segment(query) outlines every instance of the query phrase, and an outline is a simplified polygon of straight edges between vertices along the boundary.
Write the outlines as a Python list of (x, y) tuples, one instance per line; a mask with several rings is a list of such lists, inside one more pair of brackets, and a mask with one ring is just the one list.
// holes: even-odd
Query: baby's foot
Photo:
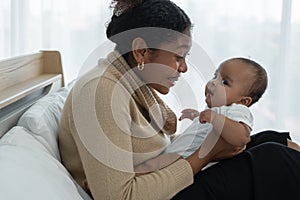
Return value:
[(300, 146), (296, 143), (288, 139), (287, 142), (287, 146), (295, 150), (300, 151)]

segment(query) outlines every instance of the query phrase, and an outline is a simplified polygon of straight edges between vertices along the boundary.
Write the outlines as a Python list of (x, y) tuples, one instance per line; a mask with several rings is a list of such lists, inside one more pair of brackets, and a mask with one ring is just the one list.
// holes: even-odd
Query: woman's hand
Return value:
[(209, 153), (208, 156), (211, 161), (217, 161), (235, 156), (244, 151), (245, 147), (246, 146), (241, 147), (237, 147), (232, 145), (227, 142), (221, 137), (220, 136), (216, 143)]
[(236, 147), (230, 144), (224, 140), (221, 136), (214, 133), (210, 133), (206, 138), (204, 142), (199, 148), (198, 150), (194, 152), (191, 156), (187, 157), (186, 159), (190, 164), (192, 168), (194, 174), (198, 173), (201, 169), (205, 167), (209, 162), (221, 160), (223, 159), (232, 157), (240, 153), (244, 150), (244, 147)]

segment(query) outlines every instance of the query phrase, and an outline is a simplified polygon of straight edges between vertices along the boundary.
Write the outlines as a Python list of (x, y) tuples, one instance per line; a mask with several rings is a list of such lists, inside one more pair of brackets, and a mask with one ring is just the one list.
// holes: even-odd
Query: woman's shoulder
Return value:
[(118, 82), (117, 78), (113, 75), (112, 71), (113, 71), (112, 67), (108, 66), (104, 70), (102, 67), (98, 66), (97, 66), (92, 69), (77, 79), (76, 83), (74, 86), (73, 90), (80, 89), (80, 90), (84, 89), (88, 89), (95, 86), (100, 87), (98, 86), (106, 87), (106, 85), (113, 85), (117, 83)]

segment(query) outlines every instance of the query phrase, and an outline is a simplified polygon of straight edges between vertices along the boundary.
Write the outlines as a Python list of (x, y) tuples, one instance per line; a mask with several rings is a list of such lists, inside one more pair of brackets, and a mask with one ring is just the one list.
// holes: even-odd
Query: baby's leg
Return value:
[(289, 139), (287, 139), (287, 146), (295, 150), (300, 151), (300, 146), (296, 143), (292, 141)]

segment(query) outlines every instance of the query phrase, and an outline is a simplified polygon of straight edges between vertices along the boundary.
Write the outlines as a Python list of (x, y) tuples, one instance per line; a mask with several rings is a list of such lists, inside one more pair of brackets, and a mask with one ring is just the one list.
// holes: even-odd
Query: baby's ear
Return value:
[(252, 98), (250, 97), (242, 97), (241, 100), (241, 104), (242, 104), (248, 107), (251, 103), (252, 102)]

